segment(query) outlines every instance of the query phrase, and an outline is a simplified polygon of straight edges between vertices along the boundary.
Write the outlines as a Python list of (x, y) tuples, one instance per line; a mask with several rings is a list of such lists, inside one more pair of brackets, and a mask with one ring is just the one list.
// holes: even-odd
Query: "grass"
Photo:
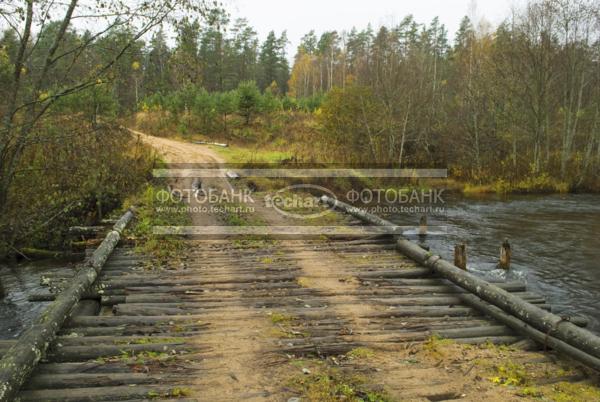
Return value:
[(294, 376), (289, 380), (288, 385), (291, 389), (305, 400), (313, 401), (332, 402), (341, 401), (386, 402), (392, 400), (384, 391), (372, 389), (368, 384), (367, 379), (359, 375), (347, 373), (339, 369), (325, 366), (323, 362), (302, 360), (300, 365), (292, 363), (296, 368), (296, 371), (301, 365), (303, 372)]
[(161, 393), (156, 391), (149, 391), (147, 395), (148, 399), (171, 398), (178, 398), (192, 396), (193, 393), (191, 389), (187, 388), (176, 387), (166, 392)]
[(462, 192), (467, 195), (484, 194), (520, 194), (565, 193), (570, 192), (570, 184), (551, 177), (545, 173), (539, 176), (529, 177), (520, 181), (512, 182), (506, 180), (500, 179), (488, 184), (479, 184), (465, 183)]
[(220, 208), (219, 212), (221, 220), (228, 226), (236, 226), (240, 227), (247, 226), (265, 226), (267, 222), (252, 213), (249, 206), (238, 203), (225, 203)]
[(274, 313), (270, 315), (270, 319), (273, 324), (286, 324), (292, 322), (296, 320), (296, 317), (292, 316), (293, 315), (288, 315), (281, 313)]
[(285, 151), (264, 149), (264, 147), (256, 148), (246, 148), (235, 146), (231, 146), (226, 148), (215, 146), (210, 146), (210, 148), (222, 157), (226, 162), (231, 163), (243, 164), (250, 163), (261, 163), (266, 164), (279, 163), (293, 157), (292, 153)]
[(371, 358), (375, 356), (375, 352), (373, 350), (363, 347), (357, 347), (346, 354), (346, 356), (350, 359), (367, 359)]
[(154, 226), (185, 226), (189, 224), (190, 218), (182, 203), (172, 200), (167, 190), (158, 185), (149, 184), (142, 192), (126, 201), (125, 207), (136, 206), (136, 218), (135, 225), (127, 232), (136, 238), (136, 251), (141, 254), (150, 255), (162, 266), (172, 260), (176, 260), (185, 248), (184, 236), (172, 235), (162, 236), (154, 233)]
[(536, 368), (508, 361), (500, 365), (496, 365), (493, 369), (495, 374), (488, 379), (496, 385), (514, 388), (517, 396), (538, 399), (546, 401), (565, 402), (600, 401), (600, 388), (596, 385), (589, 383), (574, 383), (562, 381), (546, 385), (536, 385), (537, 380), (564, 377), (575, 373), (561, 369), (557, 370), (546, 370), (541, 372)]
[(490, 378), (490, 380), (495, 384), (509, 386), (527, 386), (530, 382), (525, 367), (522, 365), (510, 362), (505, 363), (507, 364), (500, 365), (496, 367), (497, 375)]
[(423, 343), (423, 350), (429, 354), (435, 357), (442, 357), (445, 355), (444, 348), (448, 346), (452, 345), (456, 342), (448, 339), (444, 339), (437, 335), (433, 335)]
[(600, 401), (600, 389), (596, 386), (589, 384), (561, 382), (553, 385), (549, 391), (539, 391), (544, 396), (551, 400), (558, 402), (569, 402), (592, 401)]
[(312, 280), (308, 278), (303, 277), (300, 277), (296, 278), (296, 281), (300, 287), (305, 288), (311, 288), (313, 284)]

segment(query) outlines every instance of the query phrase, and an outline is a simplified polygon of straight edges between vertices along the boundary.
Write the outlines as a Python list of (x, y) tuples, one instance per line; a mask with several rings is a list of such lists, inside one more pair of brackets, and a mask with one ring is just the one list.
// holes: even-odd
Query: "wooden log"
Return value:
[(87, 249), (89, 248), (93, 248), (97, 247), (101, 244), (102, 240), (103, 239), (89, 239), (91, 240), (81, 241), (72, 241), (71, 243), (71, 247), (73, 250), (77, 250), (83, 252)]
[(231, 180), (236, 180), (240, 179), (240, 175), (237, 173), (233, 171), (227, 171), (226, 173), (226, 177)]
[(74, 227), (69, 227), (68, 232), (70, 235), (85, 236), (95, 236), (101, 234), (107, 233), (107, 228), (104, 226), (72, 226)]
[(156, 316), (152, 317), (148, 316), (143, 317), (135, 316), (108, 316), (86, 317), (75, 317), (66, 324), (66, 327), (116, 327), (126, 325), (140, 326), (141, 325), (176, 325), (182, 322), (187, 323), (192, 323), (196, 322), (201, 323), (205, 322), (206, 316), (204, 315), (186, 315), (182, 316)]
[[(56, 401), (67, 402), (91, 402), (137, 400), (135, 399), (146, 401), (149, 399), (149, 395), (155, 395), (164, 396), (167, 400), (170, 395), (175, 395), (176, 391), (186, 387), (184, 386), (143, 385), (132, 387), (127, 385), (125, 386), (103, 387), (77, 388), (57, 389), (30, 390), (22, 392), (19, 396), (19, 401), (24, 402)], [(197, 399), (177, 399), (177, 402), (184, 402), (197, 401)]]
[(464, 270), (467, 270), (467, 257), (466, 246), (465, 242), (460, 244), (455, 245), (454, 256), (454, 262), (455, 266)]
[(147, 335), (129, 335), (121, 336), (117, 334), (113, 335), (91, 336), (75, 336), (69, 335), (59, 336), (52, 346), (59, 345), (62, 347), (89, 346), (93, 349), (96, 346), (114, 346), (143, 345), (172, 344), (176, 344), (178, 345), (186, 343), (185, 339), (181, 336), (164, 335), (162, 333), (151, 336)]
[[(35, 293), (37, 294), (32, 294), (28, 296), (28, 302), (51, 302), (56, 300), (57, 295), (50, 293)], [(81, 300), (99, 300), (101, 296), (100, 294), (91, 292), (87, 292), (82, 295)]]
[(503, 243), (502, 244), (500, 252), (500, 260), (498, 266), (500, 269), (509, 270), (511, 265), (511, 261), (512, 255), (511, 247), (509, 241), (509, 239), (505, 239)]
[(87, 362), (52, 363), (41, 363), (36, 369), (33, 375), (60, 374), (94, 373), (131, 373), (131, 368), (123, 362), (111, 361), (89, 361)]
[(60, 335), (69, 336), (76, 334), (81, 337), (102, 336), (151, 336), (166, 335), (174, 337), (179, 337), (183, 336), (187, 333), (196, 333), (201, 331), (205, 331), (211, 326), (208, 323), (202, 324), (197, 323), (193, 324), (179, 322), (173, 325), (167, 324), (131, 325), (112, 326), (102, 327), (76, 327), (66, 328)]
[[(122, 304), (120, 305), (114, 305), (112, 311), (115, 316), (161, 316), (159, 315), (168, 316), (174, 316), (185, 315), (191, 311), (181, 308), (153, 307), (149, 307), (143, 304), (137, 305)], [(194, 310), (199, 312), (206, 311), (202, 307)]]
[(419, 236), (426, 236), (428, 232), (428, 228), (427, 217), (426, 215), (423, 215), (420, 219), (418, 232)]
[(427, 268), (420, 268), (411, 268), (399, 270), (391, 271), (376, 271), (372, 272), (360, 273), (356, 276), (360, 279), (377, 278), (424, 278), (432, 275), (433, 272)]
[(95, 345), (91, 348), (89, 345), (81, 346), (63, 346), (57, 345), (50, 350), (47, 357), (50, 361), (59, 363), (62, 362), (80, 362), (100, 358), (124, 356), (125, 354), (133, 356), (138, 353), (146, 352), (163, 353), (170, 354), (190, 350), (208, 350), (208, 347), (204, 347), (187, 345), (183, 342), (173, 342), (171, 343), (145, 344), (139, 345)]
[(70, 314), (72, 317), (77, 316), (96, 316), (100, 311), (100, 305), (99, 301), (95, 300), (87, 300), (81, 299), (74, 307)]
[[(397, 241), (399, 251), (422, 265), (429, 267), (441, 276), (476, 295), (487, 302), (501, 309), (541, 332), (553, 337), (595, 358), (600, 358), (600, 337), (571, 323), (568, 319), (553, 314), (512, 295), (506, 291), (460, 269), (444, 260), (440, 257), (424, 250), (417, 245), (404, 238)], [(349, 205), (323, 195), (322, 201), (354, 216), (360, 219), (366, 213), (354, 214), (355, 209)], [(369, 218), (368, 223), (377, 219)]]
[(30, 328), (21, 335), (17, 344), (8, 351), (0, 362), (0, 402), (6, 402), (11, 401), (45, 354), (49, 345), (54, 339), (75, 305), (94, 282), (106, 261), (119, 242), (121, 232), (131, 220), (134, 212), (128, 210), (115, 226), (113, 231), (109, 233), (101, 245), (87, 262), (78, 272), (69, 285), (33, 324)]
[(527, 324), (527, 323), (507, 313), (501, 309), (488, 303), (473, 295), (462, 295), (461, 298), (475, 308), (479, 309), (480, 311), (506, 325), (516, 331), (530, 338), (542, 346), (553, 349), (570, 357), (590, 367), (600, 371), (600, 359), (585, 352), (561, 340), (540, 331)]
[(170, 376), (166, 375), (151, 375), (143, 373), (108, 373), (86, 374), (79, 373), (67, 374), (60, 374), (54, 373), (52, 374), (39, 374), (32, 377), (25, 385), (23, 389), (27, 390), (44, 389), (59, 389), (78, 388), (101, 387), (127, 385), (152, 384), (159, 384), (169, 380)]
[(86, 253), (75, 253), (60, 251), (45, 250), (33, 248), (24, 248), (19, 251), (29, 259), (40, 260), (50, 259), (59, 260), (78, 261), (84, 259)]
[(379, 226), (386, 226), (390, 227), (391, 232), (396, 235), (402, 235), (403, 231), (401, 227), (391, 222), (374, 215), (366, 212), (359, 208), (351, 206), (335, 199), (331, 198), (327, 196), (321, 196), (321, 202), (344, 211), (354, 216), (364, 222)]
[(492, 337), (488, 337), (466, 338), (461, 338), (453, 339), (454, 342), (462, 344), (476, 345), (480, 345), (488, 343), (491, 343), (495, 345), (508, 345), (513, 344), (523, 339), (518, 336), (494, 336)]
[(235, 284), (274, 282), (288, 282), (296, 280), (296, 275), (267, 275), (243, 276), (232, 278), (226, 278), (214, 280), (209, 280), (190, 277), (187, 278), (183, 277), (180, 278), (176, 277), (154, 278), (147, 276), (136, 276), (112, 279), (103, 281), (97, 285), (97, 288), (106, 290), (111, 289), (119, 289), (131, 287), (154, 286), (168, 286), (191, 285)]
[(202, 141), (193, 141), (194, 144), (201, 145), (210, 145), (227, 148), (229, 146), (228, 144), (212, 142)]

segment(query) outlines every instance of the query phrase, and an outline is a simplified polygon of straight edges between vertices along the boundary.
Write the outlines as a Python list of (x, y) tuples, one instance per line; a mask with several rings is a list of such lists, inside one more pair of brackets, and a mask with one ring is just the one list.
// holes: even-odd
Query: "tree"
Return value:
[[(35, 142), (35, 132), (49, 112), (60, 99), (92, 87), (105, 80), (110, 80), (110, 74), (125, 54), (148, 32), (161, 23), (175, 10), (184, 9), (189, 12), (204, 12), (204, 6), (194, 2), (161, 0), (150, 3), (143, 1), (134, 1), (125, 3), (95, 2), (83, 5), (76, 0), (70, 0), (64, 6), (49, 2), (7, 0), (3, 3), (2, 16), (19, 41), (14, 58), (11, 79), (6, 87), (0, 133), (0, 217), (6, 209), (12, 182), (27, 146)], [(101, 63), (82, 67), (83, 60), (94, 59), (91, 54), (99, 50), (98, 44), (119, 29), (123, 30), (126, 25), (130, 27), (130, 35), (122, 40)], [(72, 20), (80, 8), (91, 26), (101, 18), (103, 22), (96, 31), (79, 39), (70, 29)], [(62, 14), (59, 20), (49, 21), (50, 15)], [(32, 46), (42, 41), (48, 46)], [(36, 26), (47, 27), (37, 31)], [(15, 10), (10, 13), (3, 10)], [(80, 74), (73, 74), (76, 69)], [(34, 62), (36, 69), (31, 68)]]
[(202, 64), (199, 53), (200, 25), (198, 19), (191, 20), (187, 16), (177, 24), (177, 42), (170, 65), (170, 69), (173, 74), (177, 89), (180, 89), (189, 84), (196, 85), (201, 85), (202, 81)]
[(171, 66), (170, 64), (171, 52), (167, 44), (162, 25), (159, 30), (153, 34), (150, 44), (150, 48), (145, 59), (144, 74), (144, 81), (143, 83), (146, 94), (150, 95), (158, 92), (162, 93), (166, 93), (172, 88), (171, 77)]
[(228, 128), (228, 116), (236, 112), (238, 108), (238, 93), (235, 91), (229, 91), (227, 92), (223, 92), (216, 95), (216, 109), (217, 113), (221, 115), (224, 133), (227, 137), (229, 135)]
[(372, 90), (368, 87), (353, 85), (349, 85), (345, 89), (335, 88), (328, 94), (322, 108), (322, 112), (319, 117), (327, 136), (325, 140), (329, 147), (328, 151), (333, 153), (334, 159), (350, 162), (378, 162), (382, 161), (381, 157), (386, 151), (381, 135), (383, 131), (380, 115), (381, 108)]
[(245, 118), (245, 124), (250, 125), (253, 116), (258, 110), (260, 103), (260, 92), (255, 82), (251, 81), (241, 82), (237, 89), (238, 101), (238, 113)]
[(244, 19), (237, 19), (232, 30), (233, 36), (232, 42), (233, 54), (233, 58), (232, 65), (235, 70), (235, 80), (234, 87), (240, 82), (256, 79), (258, 55), (258, 41), (256, 31), (248, 25), (248, 21)]
[(286, 56), (287, 36), (285, 32), (278, 39), (273, 31), (271, 31), (262, 46), (259, 59), (260, 71), (260, 75), (258, 83), (261, 90), (266, 89), (272, 82), (276, 82), (281, 91), (285, 94), (287, 87), (287, 82), (289, 78), (289, 67)]
[(227, 28), (230, 20), (227, 12), (221, 8), (214, 8), (210, 13), (207, 20), (207, 24), (202, 31), (200, 38), (199, 57), (203, 66), (203, 86), (210, 91), (223, 91), (227, 85), (227, 81), (231, 79), (232, 72), (231, 67), (230, 41), (226, 36)]

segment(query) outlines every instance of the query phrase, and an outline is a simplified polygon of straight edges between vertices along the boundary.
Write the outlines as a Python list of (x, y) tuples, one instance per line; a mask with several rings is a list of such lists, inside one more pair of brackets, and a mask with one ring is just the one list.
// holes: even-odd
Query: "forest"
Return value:
[(129, 136), (126, 127), (157, 135), (221, 140), (251, 148), (286, 149), (302, 162), (373, 163), (399, 167), (444, 167), (463, 191), (526, 192), (579, 192), (600, 190), (600, 5), (597, 0), (532, 0), (494, 27), (484, 20), (464, 17), (457, 32), (451, 35), (440, 21), (420, 22), (407, 15), (398, 25), (356, 28), (349, 31), (307, 32), (293, 55), (289, 54), (286, 32), (272, 32), (262, 40), (246, 19), (234, 19), (221, 4), (187, 1), (121, 2), (71, 2), (56, 8), (51, 1), (7, 1), (0, 6), (0, 87), (3, 95), (0, 99), (0, 254), (15, 252), (18, 244), (40, 244), (46, 247), (60, 246), (68, 225), (96, 222), (143, 186), (157, 160), (149, 149)]

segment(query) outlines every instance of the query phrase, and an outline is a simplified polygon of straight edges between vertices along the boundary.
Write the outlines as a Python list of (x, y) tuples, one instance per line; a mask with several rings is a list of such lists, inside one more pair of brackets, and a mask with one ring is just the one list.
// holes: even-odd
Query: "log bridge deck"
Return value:
[[(393, 238), (367, 238), (356, 240), (330, 240), (238, 243), (229, 241), (190, 241), (192, 248), (177, 270), (148, 270), (148, 259), (125, 246), (116, 248), (107, 260), (94, 283), (59, 330), (43, 358), (16, 395), (22, 401), (48, 401), (199, 400), (287, 400), (289, 395), (283, 386), (269, 390), (257, 383), (254, 389), (238, 383), (230, 368), (220, 365), (225, 355), (245, 353), (236, 334), (251, 330), (263, 331), (258, 322), (275, 331), (256, 337), (253, 353), (274, 365), (293, 357), (312, 356), (336, 358), (360, 347), (391, 351), (408, 348), (435, 335), (468, 344), (516, 344), (526, 339), (522, 334), (487, 315), (467, 301), (468, 292), (426, 267), (399, 253)], [(410, 400), (441, 400), (459, 398), (442, 392), (452, 379), (431, 378), (428, 384), (403, 385), (401, 392)], [(543, 295), (529, 291), (523, 283), (498, 283), (499, 287), (540, 308), (550, 310)], [(229, 374), (232, 385), (225, 385), (218, 379)], [(218, 346), (220, 337), (229, 337), (231, 344)], [(0, 344), (0, 354), (6, 353), (11, 343)], [(96, 315), (94, 300), (101, 303), (101, 315)]]

